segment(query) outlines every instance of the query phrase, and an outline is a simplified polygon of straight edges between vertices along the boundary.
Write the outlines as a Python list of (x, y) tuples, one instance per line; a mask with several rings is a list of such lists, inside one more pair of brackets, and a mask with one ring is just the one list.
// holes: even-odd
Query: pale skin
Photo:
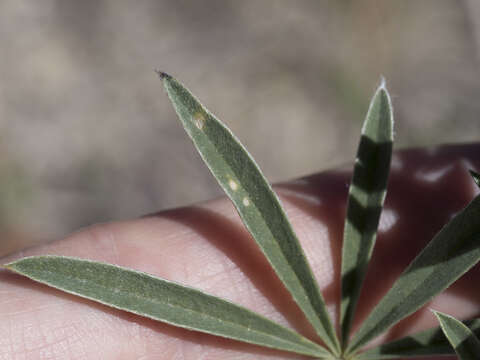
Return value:
[[(1, 265), (24, 256), (44, 254), (66, 255), (107, 262), (143, 271), (197, 288), (240, 304), (313, 338), (313, 332), (242, 225), (233, 207), (227, 199), (221, 198), (193, 206), (167, 211), (133, 220), (97, 225), (79, 231), (64, 239), (21, 251), (0, 260)], [(178, 328), (113, 309), (54, 290), (1, 269), (0, 279), (0, 359), (70, 359), (141, 360), (170, 359), (177, 360), (302, 359), (306, 358)], [(478, 191), (466, 170), (480, 170), (480, 145), (464, 145), (426, 150), (412, 150), (396, 153), (393, 160), (386, 205), (376, 249), (360, 304), (356, 325), (364, 318), (408, 263), (452, 215), (466, 205)], [(276, 186), (277, 191), (310, 262), (332, 314), (337, 318), (341, 245), (349, 171), (337, 170), (322, 173)], [(480, 293), (477, 288), (480, 271), (478, 266), (416, 314), (400, 324), (376, 343), (438, 325), (430, 309), (440, 310), (461, 318), (475, 317), (480, 314)]]

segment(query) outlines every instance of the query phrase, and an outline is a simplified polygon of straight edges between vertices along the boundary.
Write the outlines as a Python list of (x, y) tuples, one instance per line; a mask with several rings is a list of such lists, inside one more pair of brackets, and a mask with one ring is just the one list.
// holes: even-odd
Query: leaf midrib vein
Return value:
[[(262, 174), (257, 164), (252, 159), (248, 152), (228, 128), (223, 125), (214, 115), (209, 112), (210, 116), (215, 119), (217, 125), (221, 126), (233, 139), (237, 141), (241, 149), (245, 154), (246, 157), (251, 161), (261, 180), (267, 185), (266, 188), (276, 201), (279, 202), (272, 188), (268, 185), (268, 181)], [(253, 205), (265, 224), (274, 243), (276, 248), (278, 249), (285, 261), (290, 267), (292, 269), (292, 265), (288, 260), (279, 244), (277, 239), (268, 223), (264, 214), (259, 209), (257, 205), (257, 197), (250, 197)], [(251, 194), (246, 189), (241, 179), (235, 170), (226, 159), (213, 141), (210, 140), (209, 136), (204, 135), (208, 142), (220, 156), (233, 174), (240, 185), (247, 194)], [(300, 285), (304, 292), (303, 300), (308, 302), (316, 315), (315, 308), (308, 295), (309, 294), (303, 285), (301, 280), (295, 271), (291, 270), (294, 277)], [(231, 198), (243, 220), (244, 218), (239, 204), (237, 207), (236, 200), (229, 193), (228, 188), (221, 180), (222, 187), (224, 187), (226, 194)], [(250, 230), (251, 228), (246, 220), (244, 222), (245, 226)], [(296, 300), (298, 297), (291, 293), (292, 297)], [(268, 256), (267, 259), (273, 266), (273, 263)], [(284, 277), (276, 271), (277, 275), (282, 278)], [(211, 168), (207, 160), (207, 166)], [(285, 213), (280, 216), (286, 217)], [(290, 226), (287, 221), (286, 226)], [(249, 231), (253, 234), (253, 231)], [(211, 169), (214, 174), (213, 169)]]
[[(289, 344), (293, 344), (297, 346), (301, 346), (304, 344), (299, 344), (264, 332), (253, 329), (247, 326), (230, 321), (224, 320), (206, 313), (187, 308), (182, 307), (179, 305), (168, 302), (163, 303), (155, 300), (154, 298), (143, 297), (138, 294), (134, 294), (123, 291), (118, 292), (134, 298), (147, 300), (155, 304), (164, 305), (197, 314), (212, 319), (216, 321), (234, 325), (241, 328), (245, 329), (249, 332), (253, 332), (261, 334), (275, 340)], [(132, 310), (109, 303), (106, 301), (102, 301), (90, 296), (81, 295), (73, 290), (68, 290), (62, 289), (63, 290), (76, 295), (107, 305), (116, 307), (117, 309), (124, 310), (140, 315), (155, 319), (160, 319), (157, 317), (149, 316), (149, 315), (141, 312)], [(146, 276), (152, 279), (157, 280), (164, 281), (170, 284), (178, 286), (183, 286), (160, 278), (157, 279), (147, 274), (133, 271), (134, 273)], [(84, 279), (72, 276), (63, 275), (65, 278), (78, 281), (84, 280)], [(108, 290), (110, 289), (106, 286), (104, 286), (97, 284), (94, 286)], [(55, 271), (43, 270), (43, 272), (56, 275)], [(299, 341), (310, 340), (303, 338), (299, 333)], [(168, 321), (162, 319), (162, 321), (179, 326), (176, 323)], [(270, 320), (262, 317), (263, 320), (269, 321), (276, 325), (279, 325)], [(61, 289), (61, 288), (50, 283), (45, 282), (58, 289)], [(217, 298), (221, 301), (228, 303), (225, 299)], [(303, 346), (311, 346), (311, 344), (307, 343)], [(188, 290), (200, 291), (192, 288)], [(289, 328), (283, 328), (290, 332)], [(184, 327), (193, 328), (189, 326), (181, 326)], [(204, 294), (211, 297), (213, 295)], [(252, 313), (258, 316), (262, 316), (258, 314)], [(296, 333), (292, 331), (292, 335)]]

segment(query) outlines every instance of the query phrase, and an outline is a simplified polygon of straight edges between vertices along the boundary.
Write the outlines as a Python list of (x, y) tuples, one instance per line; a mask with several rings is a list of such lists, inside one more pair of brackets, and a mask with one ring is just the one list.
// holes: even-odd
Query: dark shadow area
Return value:
[[(329, 171), (318, 174), (290, 183), (283, 183), (274, 187), (278, 191), (280, 195), (302, 211), (318, 220), (328, 228), (328, 241), (330, 245), (330, 255), (332, 262), (334, 273), (334, 278), (338, 280), (340, 276), (341, 258), (341, 249), (347, 198), (349, 173), (341, 171)], [(338, 303), (340, 291), (340, 281), (335, 281), (323, 290), (323, 295), (327, 303)], [(283, 193), (282, 190), (287, 188), (288, 192)], [(310, 199), (308, 201), (305, 196)]]
[[(442, 352), (440, 353), (451, 352), (453, 356), (455, 353), (453, 349), (441, 329), (439, 327), (427, 330), (416, 334), (416, 336), (408, 336), (396, 341), (393, 341), (379, 346), (377, 351), (369, 351), (370, 354), (385, 354), (401, 356), (406, 356), (407, 353), (413, 349), (419, 348), (420, 350), (417, 353), (418, 356), (425, 355), (431, 353), (432, 351), (427, 352), (420, 349), (423, 346), (427, 346), (432, 348), (433, 352)], [(464, 322), (478, 337), (480, 334), (480, 320), (475, 320), (471, 321), (466, 321)]]
[[(480, 169), (480, 145), (458, 145), (439, 149), (421, 150), (416, 149), (398, 152), (395, 156), (396, 165), (392, 170), (385, 207), (397, 214), (394, 224), (387, 229), (379, 232), (377, 242), (360, 299), (354, 326), (363, 320), (410, 262), (452, 216), (464, 207), (472, 198), (473, 181), (468, 174), (468, 168)], [(191, 207), (164, 212), (155, 215), (183, 224), (209, 241), (232, 261), (287, 320), (296, 330), (314, 339), (313, 331), (301, 312), (294, 303), (245, 229), (225, 216), (201, 207)], [(331, 253), (336, 281), (323, 290), (326, 300), (330, 305), (340, 299), (340, 261), (342, 238), (348, 188), (349, 173), (345, 171), (332, 171), (311, 176), (289, 183), (279, 184), (276, 188), (282, 197), (327, 227)], [(98, 308), (132, 322), (138, 322), (164, 334), (186, 340), (233, 349), (251, 348), (252, 354), (275, 353), (257, 347), (198, 333), (187, 331), (112, 309), (102, 305), (94, 304)], [(480, 267), (476, 266), (446, 290), (455, 296), (480, 304), (480, 293), (471, 285), (477, 283), (480, 276)], [(33, 288), (75, 301), (94, 303), (37, 284), (5, 271), (0, 271), (0, 280), (12, 286)], [(428, 310), (424, 308), (397, 324), (389, 333), (387, 340), (392, 340), (409, 331)], [(448, 169), (436, 177), (422, 176), (440, 171), (438, 169)]]
[(465, 339), (455, 348), (456, 352), (462, 356), (462, 358), (478, 359), (480, 356), (479, 348), (478, 343), (478, 339), (474, 336), (470, 335)]
[(315, 332), (282, 283), (278, 278), (261, 251), (253, 239), (244, 227), (219, 214), (205, 208), (194, 206), (160, 213), (162, 217), (186, 225), (192, 230), (206, 239), (229, 258), (248, 278), (253, 284), (271, 303), (278, 312), (285, 316), (290, 325), (303, 334), (311, 338), (316, 338)]
[(380, 143), (375, 142), (365, 135), (362, 135), (360, 141), (357, 154), (357, 158), (355, 162), (355, 175), (353, 176), (352, 183), (361, 189), (369, 193), (381, 191), (386, 189), (389, 172), (384, 170), (389, 168), (391, 160), (391, 155), (393, 144), (392, 142)]
[[(390, 166), (393, 142), (387, 142), (379, 143), (362, 134), (357, 152), (347, 206), (346, 223), (344, 232), (350, 234), (351, 244), (357, 249), (357, 253), (352, 255), (353, 261), (359, 261), (356, 267), (341, 275), (342, 288), (341, 301), (350, 299), (346, 307), (344, 328), (342, 332), (349, 333), (350, 323), (357, 304), (350, 302), (359, 296), (368, 263), (368, 255), (372, 251), (382, 209), (378, 202), (382, 200), (386, 189)], [(387, 99), (382, 95), (380, 112), (389, 111)]]
[[(434, 150), (408, 150), (398, 153), (399, 161), (410, 164), (408, 168), (396, 172), (391, 176), (386, 201), (386, 207), (396, 210), (399, 220), (387, 234), (380, 234), (375, 248), (364, 288), (362, 292), (357, 320), (364, 319), (367, 313), (367, 302), (375, 305), (391, 286), (398, 276), (449, 220), (455, 214), (465, 207), (471, 199), (472, 180), (468, 174), (467, 161), (475, 169), (480, 167), (478, 156), (480, 149), (478, 145), (468, 148), (471, 152), (470, 157), (466, 151), (468, 145), (458, 145)], [(480, 303), (480, 294), (472, 290), (471, 285), (480, 275), (480, 266), (476, 265), (446, 290), (456, 296), (467, 297), (473, 301)], [(389, 332), (389, 339), (398, 338), (398, 333), (405, 333), (425, 311), (429, 312), (427, 303), (424, 307), (399, 323)], [(451, 166), (448, 172), (434, 182), (423, 181), (414, 176), (420, 172), (433, 171)]]
[(349, 200), (347, 215), (347, 219), (352, 226), (363, 234), (367, 234), (371, 235), (376, 232), (378, 223), (382, 209), (382, 207), (378, 206), (371, 206), (365, 207), (356, 199), (352, 197)]
[[(396, 165), (391, 171), (385, 207), (396, 213), (396, 223), (387, 231), (379, 232), (357, 309), (353, 330), (363, 321), (373, 308), (391, 287), (400, 274), (444, 225), (472, 199), (471, 192), (473, 181), (468, 174), (468, 168), (480, 169), (480, 144), (463, 144), (429, 149), (413, 149), (400, 151), (395, 154)], [(288, 198), (312, 216), (325, 223), (329, 228), (329, 235), (332, 246), (332, 257), (337, 274), (336, 279), (340, 277), (341, 246), (343, 233), (343, 222), (347, 195), (348, 173), (336, 172), (327, 172), (307, 177), (291, 185), (283, 183), (281, 186), (316, 199), (320, 202), (321, 206), (312, 206), (300, 201), (301, 197), (289, 196)], [(456, 296), (467, 297), (473, 301), (480, 302), (480, 294), (472, 290), (471, 286), (480, 276), (480, 266), (476, 265), (446, 290)], [(428, 308), (425, 307), (395, 325), (389, 333), (388, 339), (399, 338), (398, 334), (407, 332)], [(438, 171), (448, 167), (447, 172), (434, 181), (420, 179), (418, 174)], [(340, 291), (337, 284), (331, 286), (337, 290), (339, 295)]]

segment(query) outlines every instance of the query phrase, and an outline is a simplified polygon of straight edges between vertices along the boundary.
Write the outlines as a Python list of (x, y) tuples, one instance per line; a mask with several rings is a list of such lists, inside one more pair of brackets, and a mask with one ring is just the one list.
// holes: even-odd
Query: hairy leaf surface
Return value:
[(276, 195), (251, 156), (231, 131), (210, 113), (183, 85), (167, 74), (159, 73), (169, 96), (184, 127), (206, 164), (225, 192), (232, 201), (246, 227), (256, 241), (277, 274), (322, 339), (333, 352), (339, 354), (339, 345), (322, 296), (298, 241)]
[(480, 207), (480, 196), (477, 196), (445, 226), (439, 232), (405, 270), (368, 317), (355, 335), (348, 349), (350, 353), (356, 350), (404, 318), (417, 310), (461, 276), (480, 260)]
[(188, 329), (200, 331), (228, 338), (277, 349), (318, 357), (329, 355), (325, 349), (296, 333), (244, 308), (221, 299), (187, 287), (143, 273), (108, 264), (73, 258), (56, 256), (39, 256), (24, 258), (6, 265), (8, 269), (37, 281), (75, 295), (90, 299), (112, 307)]
[(361, 289), (375, 242), (381, 212), (385, 198), (393, 144), (393, 115), (389, 96), (383, 81), (370, 102), (370, 106), (363, 127), (351, 184), (349, 189), (349, 193), (343, 240), (341, 277), (342, 281), (341, 316), (342, 337), (343, 343), (347, 341)]

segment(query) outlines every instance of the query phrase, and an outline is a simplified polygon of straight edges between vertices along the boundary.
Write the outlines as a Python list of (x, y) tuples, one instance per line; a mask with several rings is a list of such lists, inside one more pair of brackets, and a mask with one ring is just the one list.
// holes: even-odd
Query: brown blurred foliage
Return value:
[(295, 177), (350, 161), (354, 155), (361, 124), (376, 83), (383, 74), (392, 94), (395, 113), (397, 147), (476, 141), (480, 134), (479, 109), (480, 3), (474, 0), (456, 1), (437, 0), (413, 1), (226, 0), (98, 1), (76, 0), (14, 1), (0, 1), (0, 194), (0, 223), (3, 236), (0, 255), (26, 242), (53, 239), (90, 223), (131, 217), (220, 195), (218, 188), (182, 130), (153, 69), (158, 68), (179, 78), (241, 138), (271, 181)]

